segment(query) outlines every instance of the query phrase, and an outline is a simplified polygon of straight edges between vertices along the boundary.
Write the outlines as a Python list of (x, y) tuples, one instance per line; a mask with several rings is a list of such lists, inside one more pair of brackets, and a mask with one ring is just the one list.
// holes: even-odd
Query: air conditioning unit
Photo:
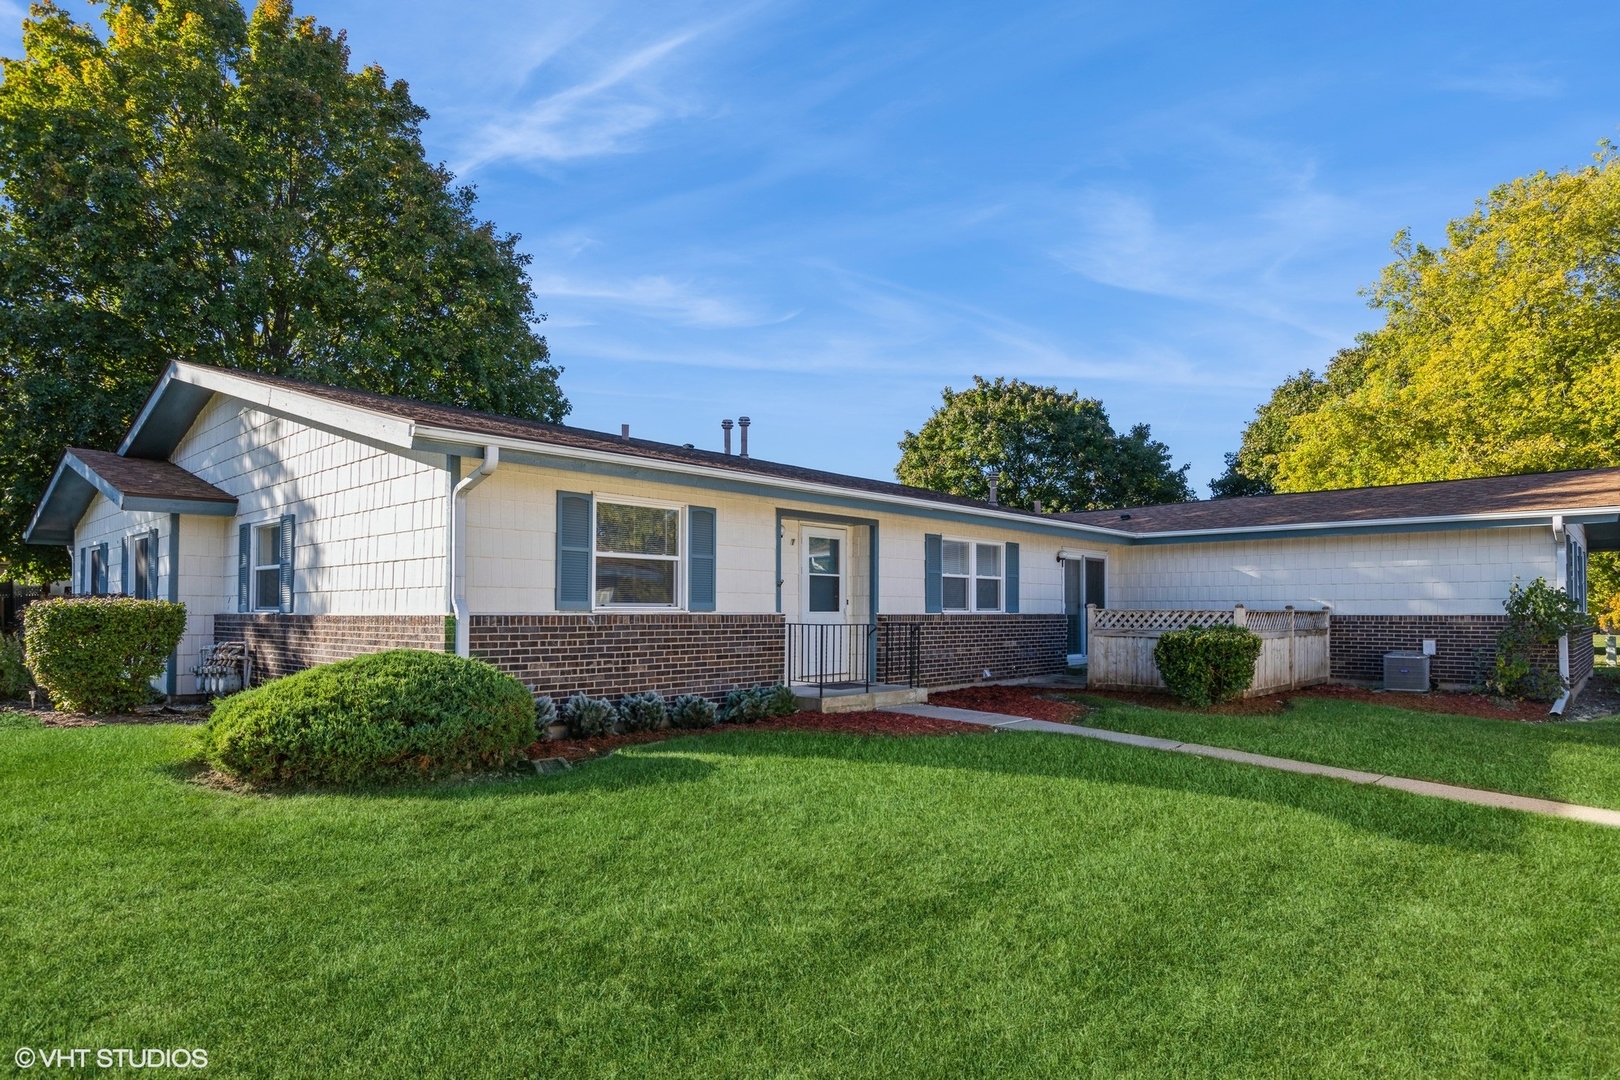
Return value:
[(1392, 652), (1384, 654), (1384, 689), (1390, 691), (1427, 692), (1430, 688), (1430, 657), (1421, 653), (1407, 652)]

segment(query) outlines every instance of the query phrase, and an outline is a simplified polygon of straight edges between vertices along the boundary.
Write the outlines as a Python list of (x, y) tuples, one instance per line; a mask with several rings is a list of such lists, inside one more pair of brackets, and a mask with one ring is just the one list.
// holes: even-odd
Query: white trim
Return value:
[[(274, 520), (261, 524), (250, 524), (250, 558), (249, 562), (250, 580), (250, 613), (280, 612), (281, 608), (280, 579), (282, 541), (280, 537), (281, 522), (279, 515)], [(270, 605), (264, 604), (260, 596), (259, 574), (266, 570), (274, 570), (277, 574), (277, 584)], [(275, 562), (260, 565), (259, 543), (261, 534), (272, 529), (275, 533)]]
[[(398, 450), (412, 450), (416, 424), (372, 410), (338, 404), (310, 393), (268, 384), (224, 370), (175, 361), (164, 379), (209, 389), (270, 413), (324, 427)], [(163, 386), (161, 382), (151, 401), (157, 402)], [(131, 430), (136, 430), (146, 415), (144, 411)]]
[[(686, 610), (686, 574), (687, 542), (684, 538), (689, 507), (684, 503), (592, 491), (590, 534), (590, 581), (591, 611), (598, 613), (657, 613)], [(600, 551), (597, 547), (597, 515), (603, 502), (608, 504), (637, 506), (676, 511), (676, 554), (672, 556)], [(669, 604), (600, 604), (597, 600), (597, 561), (601, 558), (648, 559), (671, 562), (675, 565), (673, 602)]]
[[(1006, 614), (1006, 542), (941, 533), (941, 614)], [(968, 546), (969, 572), (966, 576), (968, 606), (964, 608), (945, 607), (944, 580), (948, 578), (961, 579), (963, 575), (946, 573), (944, 569), (944, 556), (943, 545), (948, 543), (962, 543)], [(980, 545), (999, 549), (999, 573), (993, 578), (984, 575), (983, 580), (996, 580), (998, 584), (998, 605), (993, 608), (982, 608), (978, 606), (977, 584), (981, 579), (979, 572), (979, 549)]]

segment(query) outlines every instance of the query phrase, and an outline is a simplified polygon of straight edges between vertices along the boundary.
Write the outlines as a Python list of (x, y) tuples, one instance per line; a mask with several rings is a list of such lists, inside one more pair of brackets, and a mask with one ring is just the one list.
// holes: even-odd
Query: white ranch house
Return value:
[[(1510, 583), (1541, 577), (1583, 595), (1586, 551), (1620, 548), (1620, 470), (1608, 469), (1167, 505), (1120, 511), (1048, 514), (751, 458), (177, 362), (163, 376), (117, 452), (67, 451), (34, 518), (27, 539), (71, 550), (75, 592), (163, 597), (188, 605), (187, 633), (162, 682), (170, 694), (192, 694), (201, 650), (216, 642), (247, 641), (260, 678), (391, 646), (446, 648), (492, 661), (543, 694), (615, 694), (643, 689), (717, 696), (734, 686), (766, 682), (880, 682), (934, 687), (1052, 675), (1088, 652), (1088, 604), (1099, 634), (1129, 622), (1171, 624), (1181, 616), (1121, 615), (1146, 611), (1298, 612), (1326, 630), (1318, 677), (1376, 682), (1383, 652), (1434, 643), (1434, 675), (1443, 684), (1469, 684), (1500, 626)], [(1558, 662), (1576, 685), (1590, 672), (1591, 648), (1563, 642)]]

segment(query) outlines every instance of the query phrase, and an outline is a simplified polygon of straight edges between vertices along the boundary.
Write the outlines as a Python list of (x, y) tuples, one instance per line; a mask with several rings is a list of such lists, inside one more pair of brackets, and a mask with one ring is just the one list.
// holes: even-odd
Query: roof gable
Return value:
[(74, 530), (98, 492), (120, 510), (229, 516), (236, 512), (237, 498), (166, 460), (158, 461), (126, 457), (109, 452), (72, 448), (66, 451), (23, 538), (30, 544), (71, 544)]

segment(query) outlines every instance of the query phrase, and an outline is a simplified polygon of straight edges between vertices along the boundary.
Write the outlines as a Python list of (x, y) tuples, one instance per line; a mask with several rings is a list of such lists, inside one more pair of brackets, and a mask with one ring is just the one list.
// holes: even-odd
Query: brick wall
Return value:
[[(1437, 653), (1431, 664), (1431, 678), (1443, 687), (1474, 686), (1494, 661), (1497, 635), (1507, 625), (1506, 615), (1441, 616), (1397, 615), (1343, 615), (1333, 614), (1330, 633), (1331, 676), (1334, 680), (1381, 683), (1383, 678), (1382, 657), (1387, 651), (1421, 651), (1424, 639), (1435, 639)], [(1538, 650), (1535, 660), (1557, 671), (1556, 647)]]
[(617, 697), (626, 693), (655, 690), (667, 696), (694, 694), (718, 700), (735, 687), (781, 682), (785, 664), (785, 623), (780, 615), (720, 615), (675, 613), (659, 614), (471, 616), (469, 629), (471, 653), (514, 675), (539, 695), (546, 694), (560, 701), (579, 690), (595, 697)]
[(1570, 684), (1572, 688), (1579, 688), (1592, 673), (1595, 660), (1593, 634), (1597, 631), (1592, 626), (1573, 632), (1569, 635), (1570, 669)]
[(244, 614), (234, 613), (213, 616), (213, 642), (246, 641), (252, 653), (255, 683), (318, 665), (395, 648), (410, 648), (440, 651), (444, 650), (445, 616), (414, 616), (308, 615), (265, 613)]
[[(1067, 620), (1063, 615), (878, 615), (882, 628), (919, 625), (919, 680), (922, 686), (937, 687), (983, 681), (985, 668), (990, 670), (992, 680), (1018, 679), (1060, 673), (1066, 669)], [(889, 657), (879, 656), (879, 671), (899, 671), (900, 665), (889, 665)], [(886, 635), (882, 647), (895, 648), (904, 635)]]

